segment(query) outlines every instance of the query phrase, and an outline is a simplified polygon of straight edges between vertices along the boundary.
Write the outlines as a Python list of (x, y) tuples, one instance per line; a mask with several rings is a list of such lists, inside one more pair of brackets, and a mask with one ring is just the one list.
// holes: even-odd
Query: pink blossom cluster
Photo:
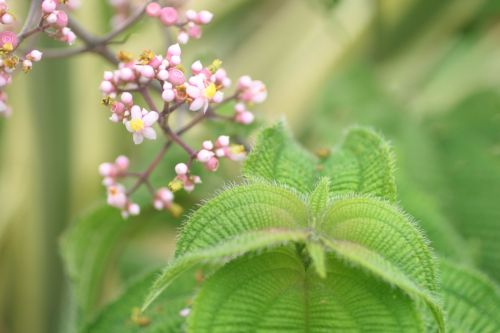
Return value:
[(204, 10), (197, 12), (193, 10), (188, 10), (184, 13), (181, 13), (177, 8), (168, 6), (164, 7), (157, 3), (153, 2), (146, 7), (146, 13), (148, 16), (158, 18), (163, 25), (167, 27), (177, 27), (179, 30), (177, 37), (177, 41), (182, 44), (186, 44), (190, 38), (197, 39), (202, 38), (202, 26), (208, 24), (212, 21), (213, 15), (211, 12)]
[(13, 14), (9, 12), (7, 2), (6, 4), (6, 0), (0, 0), (0, 23), (6, 25), (10, 25), (14, 23), (15, 19), (14, 15)]
[(197, 161), (203, 164), (207, 170), (213, 172), (217, 170), (219, 165), (219, 158), (227, 158), (234, 161), (242, 161), (246, 156), (245, 150), (243, 146), (239, 145), (230, 145), (230, 140), (229, 136), (222, 135), (218, 137), (215, 143), (208, 140), (203, 142), (201, 150), (199, 150), (196, 156)]
[(20, 57), (14, 54), (14, 52), (18, 45), (18, 37), (13, 31), (4, 31), (0, 33), (0, 116), (10, 116), (12, 111), (10, 106), (7, 104), (8, 96), (4, 89), (12, 83), (12, 77), (15, 72), (20, 69), (27, 73), (32, 69), (33, 63), (41, 60), (43, 53), (37, 50), (33, 50)]
[[(215, 141), (208, 140), (203, 142), (198, 150), (192, 148), (179, 136), (202, 120), (228, 120), (235, 123), (248, 124), (253, 122), (254, 116), (250, 109), (254, 104), (262, 103), (267, 97), (266, 85), (245, 75), (239, 78), (234, 93), (227, 95), (226, 91), (232, 83), (220, 60), (216, 59), (209, 66), (196, 59), (189, 67), (182, 65), (182, 50), (179, 43), (169, 46), (164, 54), (156, 54), (149, 50), (144, 50), (137, 58), (127, 52), (119, 52), (117, 57), (119, 61), (116, 69), (104, 72), (99, 88), (103, 95), (103, 103), (110, 108), (110, 121), (123, 124), (128, 132), (132, 134), (134, 143), (139, 144), (146, 140), (157, 140), (157, 130), (161, 131), (168, 140), (164, 149), (143, 173), (128, 174), (128, 158), (123, 164), (118, 159), (113, 163), (101, 164), (100, 173), (104, 178), (103, 183), (108, 189), (108, 202), (111, 206), (119, 208), (124, 216), (134, 215), (140, 211), (139, 207), (130, 200), (130, 196), (141, 185), (147, 185), (153, 199), (153, 205), (156, 209), (169, 212), (175, 216), (179, 215), (182, 209), (174, 200), (176, 191), (192, 192), (202, 181), (200, 176), (193, 174), (192, 167), (193, 163), (200, 163), (207, 171), (216, 172), (222, 158), (240, 162), (247, 156), (243, 145), (231, 144), (229, 136), (221, 135)], [(164, 25), (176, 27), (189, 34), (189, 27), (194, 26), (198, 27), (212, 20), (212, 14), (206, 11), (196, 12), (188, 10), (182, 18), (177, 9), (170, 7), (164, 7), (154, 2), (145, 7), (148, 16), (157, 17)], [(171, 144), (176, 144), (188, 154), (188, 160), (175, 165), (175, 175), (166, 187), (154, 188), (148, 179), (149, 175), (163, 157), (164, 152)], [(200, 113), (185, 127), (176, 131), (170, 127), (169, 118), (172, 113), (187, 110)], [(234, 103), (235, 116), (218, 115), (216, 111), (224, 103)], [(127, 177), (138, 177), (135, 183), (127, 192), (123, 184), (116, 180)], [(155, 100), (148, 94), (154, 89), (158, 91), (161, 98), (162, 106), (158, 107)], [(133, 95), (140, 94), (147, 104), (147, 108), (142, 107)], [(199, 33), (192, 36), (201, 36), (201, 29)]]
[(110, 206), (120, 209), (123, 217), (126, 218), (131, 215), (138, 215), (140, 212), (140, 206), (130, 200), (123, 185), (119, 181), (127, 176), (128, 169), (130, 164), (129, 159), (125, 156), (122, 155), (117, 157), (115, 161), (111, 163), (102, 163), (99, 167), (99, 172), (103, 179), (103, 184), (107, 190), (107, 201)]
[[(66, 43), (72, 45), (76, 39), (76, 36), (72, 30), (68, 27), (69, 19), (67, 14), (64, 10), (62, 2), (54, 0), (44, 0), (42, 3), (43, 20), (42, 25), (43, 23), (44, 30), (49, 36), (55, 39)], [(76, 2), (70, 2), (75, 6), (76, 6)]]

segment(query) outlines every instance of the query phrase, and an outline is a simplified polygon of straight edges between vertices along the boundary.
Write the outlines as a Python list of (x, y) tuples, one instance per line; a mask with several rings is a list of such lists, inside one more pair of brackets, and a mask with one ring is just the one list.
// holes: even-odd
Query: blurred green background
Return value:
[[(204, 39), (190, 43), (183, 51), (184, 62), (219, 57), (232, 78), (247, 74), (264, 81), (268, 86), (269, 100), (258, 108), (257, 114), (264, 125), (285, 117), (295, 135), (312, 150), (335, 145), (346, 127), (355, 124), (372, 126), (393, 141), (398, 155), (400, 198), (404, 207), (418, 219), (439, 253), (481, 268), (494, 279), (500, 280), (499, 210), (500, 185), (500, 2), (495, 0), (211, 0), (192, 1), (194, 7), (215, 12), (215, 21), (205, 29)], [(32, 73), (18, 76), (8, 91), (14, 111), (12, 118), (0, 122), (0, 333), (36, 333), (71, 332), (72, 301), (59, 252), (59, 240), (63, 231), (78, 215), (104, 201), (104, 193), (97, 171), (98, 164), (124, 153), (132, 156), (133, 169), (146, 163), (157, 147), (153, 144), (135, 148), (123, 128), (108, 121), (106, 110), (99, 105), (100, 95), (98, 87), (103, 71), (113, 67), (94, 55), (84, 55), (67, 60), (46, 60), (36, 65)], [(157, 224), (128, 233), (129, 242), (119, 250), (128, 258), (107, 271), (105, 284), (96, 298), (96, 304), (103, 304), (118, 293), (123, 281), (146, 267), (164, 263), (174, 247), (176, 221), (164, 214), (146, 215)], [(146, 19), (134, 27), (126, 44), (113, 47), (138, 54), (143, 49), (163, 50), (166, 38), (157, 24)], [(105, 0), (83, 0), (83, 5), (74, 16), (94, 33), (101, 34), (109, 30), (110, 9)], [(238, 179), (235, 164), (226, 163), (221, 172), (209, 177), (193, 198), (181, 198), (187, 206), (220, 188), (226, 179)], [(175, 152), (156, 176), (167, 181), (179, 152)], [(215, 134), (199, 131), (190, 136), (194, 143)], [(29, 2), (16, 2), (16, 14), (21, 19)], [(139, 219), (122, 223), (142, 223)], [(40, 40), (48, 46), (59, 45)], [(89, 238), (89, 250), (95, 245)]]

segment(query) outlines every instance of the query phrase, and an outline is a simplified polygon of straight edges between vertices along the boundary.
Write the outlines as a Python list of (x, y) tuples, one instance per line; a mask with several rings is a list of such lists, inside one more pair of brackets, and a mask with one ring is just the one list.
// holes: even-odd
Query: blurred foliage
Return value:
[[(312, 149), (338, 144), (344, 128), (356, 124), (367, 125), (382, 133), (393, 142), (397, 153), (399, 200), (420, 222), (438, 252), (451, 259), (481, 268), (492, 278), (500, 281), (499, 166), (500, 48), (500, 6), (497, 0), (398, 1), (390, 0), (312, 0), (243, 0), (233, 1), (205, 0), (194, 3), (197, 8), (207, 8), (216, 12), (215, 21), (206, 31), (205, 38), (189, 45), (185, 52), (185, 60), (221, 58), (232, 77), (247, 73), (268, 83), (270, 97), (258, 114), (264, 123), (286, 116), (294, 132)], [(60, 323), (60, 316), (73, 321), (68, 311), (72, 298), (61, 273), (61, 262), (55, 251), (62, 230), (75, 215), (104, 198), (96, 168), (100, 162), (111, 160), (121, 153), (131, 154), (136, 171), (151, 158), (158, 146), (154, 144), (134, 148), (124, 130), (107, 122), (97, 87), (103, 71), (111, 66), (89, 54), (70, 60), (66, 66), (59, 61), (39, 63), (27, 78), (19, 78), (9, 91), (15, 114), (10, 120), (0, 120), (0, 278), (0, 333), (39, 333), (70, 332), (69, 325)], [(135, 228), (142, 220), (131, 219), (122, 225), (108, 224), (130, 229), (130, 247), (112, 250), (112, 264), (106, 265), (104, 285), (92, 298), (101, 305), (116, 297), (127, 283), (139, 272), (148, 270), (171, 255), (175, 235), (172, 229), (179, 224), (164, 214), (158, 214), (151, 224)], [(132, 29), (128, 44), (114, 46), (138, 53), (143, 48), (161, 49), (165, 42), (164, 36), (155, 24), (145, 22)], [(76, 16), (96, 33), (104, 33), (109, 27), (110, 8), (101, 0), (86, 0)], [(238, 168), (229, 162), (222, 165), (221, 172), (207, 177), (195, 196), (182, 196), (181, 201), (188, 209), (228, 180), (238, 180)], [(154, 175), (156, 185), (168, 182), (173, 165), (184, 158), (182, 152), (176, 150)], [(209, 130), (195, 132), (188, 138), (195, 144), (225, 129), (216, 123)], [(22, 17), (24, 2), (16, 2), (16, 17)], [(88, 248), (97, 248), (97, 243), (88, 241)]]

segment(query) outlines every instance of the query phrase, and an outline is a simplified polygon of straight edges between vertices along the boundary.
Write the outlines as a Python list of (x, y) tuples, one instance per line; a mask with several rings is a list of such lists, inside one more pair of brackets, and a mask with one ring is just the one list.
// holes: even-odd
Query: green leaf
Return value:
[(310, 191), (315, 181), (317, 172), (316, 167), (317, 160), (315, 156), (311, 154), (299, 145), (286, 131), (283, 123), (279, 123), (272, 127), (265, 129), (259, 134), (255, 147), (249, 155), (243, 167), (243, 174), (247, 177), (255, 177), (283, 183), (292, 187), (303, 193)]
[(344, 259), (363, 268), (389, 283), (398, 287), (417, 300), (423, 300), (430, 308), (440, 328), (444, 332), (444, 320), (437, 291), (438, 291), (436, 267), (432, 253), (423, 235), (416, 227), (409, 217), (402, 212), (396, 207), (379, 199), (363, 196), (343, 196), (334, 199), (330, 207), (325, 210), (321, 223), (318, 228), (324, 233), (322, 240), (328, 248)]
[(94, 314), (102, 286), (102, 280), (107, 266), (121, 238), (134, 227), (134, 224), (124, 220), (116, 209), (106, 206), (102, 206), (92, 211), (75, 222), (72, 227), (65, 232), (61, 242), (61, 251), (77, 304), (79, 318), (82, 323)]
[(442, 292), (444, 297), (444, 306), (448, 316), (448, 324), (450, 332), (490, 333), (500, 332), (500, 291), (498, 287), (486, 277), (476, 271), (456, 265), (448, 261), (441, 261)]
[(314, 271), (307, 269), (293, 247), (278, 249), (255, 256), (246, 256), (230, 263), (209, 278), (195, 299), (192, 313), (188, 320), (188, 332), (204, 333), (283, 332), (291, 333), (296, 332), (423, 332), (420, 319), (411, 300), (400, 291), (373, 279), (357, 269), (348, 266), (332, 258), (328, 258), (328, 273), (326, 279), (321, 279)]
[(325, 177), (320, 180), (320, 181), (314, 190), (309, 197), (308, 203), (311, 213), (314, 218), (325, 208), (328, 202), (330, 194), (329, 192), (330, 184), (329, 178)]
[(225, 191), (205, 204), (193, 214), (183, 228), (177, 244), (176, 258), (192, 250), (206, 248), (220, 243), (247, 231), (277, 228), (305, 227), (307, 223), (307, 209), (305, 203), (294, 190), (285, 187), (264, 182), (257, 182), (246, 185), (233, 187)]
[[(137, 308), (142, 302), (148, 289), (158, 275), (158, 270), (141, 278), (124, 291), (122, 295), (103, 309), (91, 324), (86, 327), (82, 332), (95, 333), (132, 333), (136, 332), (147, 333), (159, 332), (166, 333), (176, 333), (181, 332), (186, 318), (180, 315), (180, 311), (188, 306), (193, 295), (197, 284), (194, 272), (189, 272), (175, 282), (169, 290), (159, 297), (157, 301), (156, 306), (143, 313), (139, 313)], [(133, 313), (135, 313), (137, 317), (134, 323)]]
[(155, 282), (146, 298), (142, 307), (143, 310), (147, 309), (162, 293), (165, 290), (183, 273), (200, 263), (223, 264), (237, 257), (249, 252), (281, 245), (292, 242), (305, 242), (308, 236), (307, 232), (281, 230), (275, 229), (251, 232), (244, 233), (222, 243), (211, 247), (198, 249), (178, 257), (168, 266), (165, 269)]
[(396, 201), (397, 196), (394, 172), (395, 158), (391, 147), (381, 136), (370, 130), (362, 128), (356, 128), (349, 131), (340, 147), (333, 151), (332, 155), (322, 163), (322, 175), (327, 176), (331, 179), (330, 187), (332, 192), (341, 194), (350, 193), (354, 193), (371, 194), (383, 198), (392, 202)]

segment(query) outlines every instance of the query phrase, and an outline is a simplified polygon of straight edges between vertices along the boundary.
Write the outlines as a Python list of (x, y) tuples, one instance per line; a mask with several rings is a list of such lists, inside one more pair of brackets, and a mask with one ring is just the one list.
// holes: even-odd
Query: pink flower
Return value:
[(253, 80), (248, 76), (243, 76), (239, 79), (237, 88), (239, 91), (238, 95), (238, 99), (244, 102), (249, 103), (262, 103), (267, 97), (267, 91), (266, 87), (262, 82), (257, 80)]
[(17, 36), (14, 32), (8, 31), (2, 31), (4, 32), (0, 32), (0, 45), (3, 49), (7, 51), (11, 51), (16, 48), (18, 44), (18, 40)]
[(117, 178), (125, 177), (128, 170), (129, 164), (129, 159), (125, 156), (121, 155), (116, 158), (115, 163), (108, 163), (110, 162), (103, 163), (99, 165), (99, 172), (102, 177), (104, 177), (103, 182), (103, 186), (110, 186), (116, 184)]
[(189, 109), (193, 111), (203, 110), (203, 112), (206, 112), (208, 108), (210, 102), (219, 103), (223, 100), (223, 93), (220, 91), (218, 91), (216, 85), (208, 80), (204, 73), (201, 73), (190, 78), (186, 87), (186, 92), (192, 99)]
[(156, 111), (152, 111), (148, 112), (144, 109), (141, 110), (140, 106), (134, 105), (131, 110), (131, 119), (124, 124), (129, 132), (133, 133), (133, 140), (135, 144), (139, 144), (143, 142), (144, 138), (151, 140), (156, 140), (156, 132), (152, 126), (159, 119), (159, 115)]
[(170, 208), (173, 202), (174, 198), (174, 194), (168, 189), (164, 187), (162, 187), (156, 192), (155, 197), (153, 203), (154, 207), (158, 210), (164, 210)]

